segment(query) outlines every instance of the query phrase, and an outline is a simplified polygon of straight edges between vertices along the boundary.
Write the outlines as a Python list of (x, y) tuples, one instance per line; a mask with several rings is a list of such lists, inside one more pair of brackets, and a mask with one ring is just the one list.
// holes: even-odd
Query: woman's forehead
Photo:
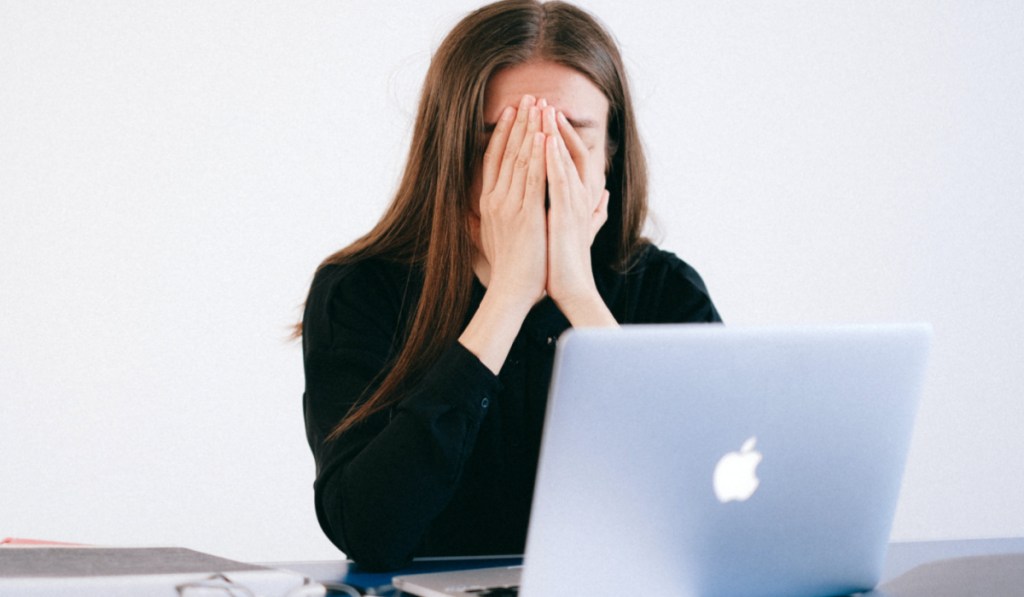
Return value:
[(545, 99), (549, 104), (564, 112), (577, 128), (596, 128), (603, 131), (606, 127), (609, 104), (607, 99), (598, 87), (579, 71), (563, 65), (547, 61), (534, 61), (500, 70), (492, 76), (487, 85), (485, 95), (485, 120), (487, 124), (495, 123), (506, 106), (517, 106), (524, 95), (530, 95), (538, 99)]

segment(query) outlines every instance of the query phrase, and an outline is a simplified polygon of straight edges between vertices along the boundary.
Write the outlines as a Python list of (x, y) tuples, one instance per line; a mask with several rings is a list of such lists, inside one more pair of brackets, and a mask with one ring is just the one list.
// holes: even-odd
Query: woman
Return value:
[(592, 17), (568, 3), (509, 0), (486, 6), (464, 18), (440, 44), (427, 74), (405, 172), (393, 202), (375, 229), (321, 264), (312, 284), (302, 324), (306, 385), (304, 402), (307, 436), (317, 463), (315, 497), (317, 516), (326, 535), (354, 561), (370, 569), (397, 568), (414, 556), (522, 553), (556, 339), (569, 326), (614, 326), (620, 323), (711, 322), (720, 319), (697, 272), (673, 255), (655, 248), (640, 236), (646, 215), (646, 170), (622, 62), (613, 40)]

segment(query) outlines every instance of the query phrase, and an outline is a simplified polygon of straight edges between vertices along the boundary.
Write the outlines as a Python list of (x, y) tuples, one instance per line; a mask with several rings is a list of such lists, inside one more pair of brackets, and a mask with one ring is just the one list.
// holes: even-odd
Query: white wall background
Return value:
[[(104, 544), (183, 545), (243, 560), (287, 560), (337, 557), (316, 526), (312, 505), (313, 464), (303, 435), (301, 350), (285, 340), (317, 262), (370, 227), (388, 200), (404, 159), (416, 96), (432, 50), (473, 1), (416, 2), (20, 2), (0, 0), (0, 534)], [(701, 270), (723, 315), (732, 323), (800, 323), (928, 320), (936, 329), (933, 359), (894, 532), (896, 540), (1024, 535), (1024, 342), (1024, 274), (1019, 262), (1024, 250), (1024, 4), (1017, 2), (665, 2), (644, 4), (592, 0), (584, 3), (615, 32), (627, 57), (653, 172), (653, 201), (662, 241)]]

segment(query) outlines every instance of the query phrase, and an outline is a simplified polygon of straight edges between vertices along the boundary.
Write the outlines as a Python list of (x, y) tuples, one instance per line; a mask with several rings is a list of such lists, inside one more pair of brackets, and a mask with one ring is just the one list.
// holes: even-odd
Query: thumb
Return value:
[(605, 223), (608, 217), (607, 212), (608, 204), (610, 196), (610, 192), (605, 188), (592, 215), (592, 220), (591, 241), (592, 243), (597, 233)]

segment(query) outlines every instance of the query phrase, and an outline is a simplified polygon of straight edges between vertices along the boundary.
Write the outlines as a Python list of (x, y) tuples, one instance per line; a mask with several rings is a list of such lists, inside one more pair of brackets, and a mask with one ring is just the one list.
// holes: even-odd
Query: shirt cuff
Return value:
[(413, 410), (423, 414), (428, 411), (435, 415), (454, 409), (481, 419), (493, 403), (501, 388), (501, 383), (496, 375), (481, 362), (478, 357), (457, 341), (446, 349), (425, 375), (416, 392), (399, 405), (399, 410)]

